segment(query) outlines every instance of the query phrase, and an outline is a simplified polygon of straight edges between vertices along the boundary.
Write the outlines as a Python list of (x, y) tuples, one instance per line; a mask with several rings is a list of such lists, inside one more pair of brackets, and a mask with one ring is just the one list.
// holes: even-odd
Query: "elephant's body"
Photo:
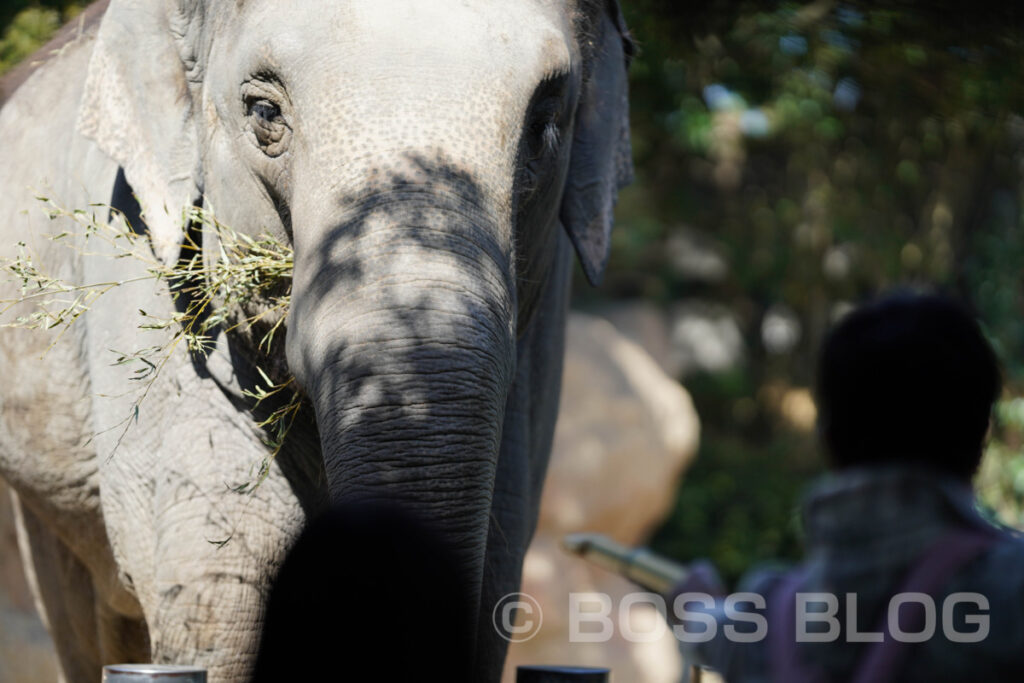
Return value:
[[(314, 475), (292, 489), (277, 466), (257, 492), (240, 498), (226, 484), (246, 482), (266, 451), (252, 420), (210, 379), (201, 378), (183, 352), (178, 351), (141, 407), (138, 425), (129, 428), (112, 458), (110, 437), (120, 435), (120, 427), (92, 440), (93, 434), (121, 423), (130, 407), (130, 382), (103, 369), (112, 359), (107, 348), (134, 349), (153, 345), (152, 334), (135, 329), (123, 312), (153, 306), (152, 313), (170, 309), (167, 295), (147, 283), (114, 291), (44, 353), (56, 334), (6, 328), (0, 336), (0, 365), (4, 379), (0, 391), (0, 470), (18, 494), (22, 544), (40, 610), (53, 636), (68, 683), (96, 680), (102, 663), (150, 660), (150, 638), (155, 659), (210, 664), (215, 680), (254, 653), (259, 607), (268, 578), (306, 517), (302, 506), (317, 506), (325, 497), (325, 482)], [(82, 258), (44, 236), (55, 231), (34, 194), (44, 192), (63, 205), (76, 208), (113, 200), (118, 165), (76, 132), (77, 109), (95, 31), (86, 33), (38, 70), (0, 112), (0, 145), (8, 160), (0, 172), (8, 197), (0, 217), (0, 247), (4, 256), (14, 256), (17, 241), (25, 241), (40, 260), (72, 283), (138, 276), (145, 268), (143, 261)], [(306, 435), (308, 466), (316, 470), (317, 438)], [(18, 296), (12, 283), (4, 285), (3, 298)], [(221, 549), (211, 543), (233, 535)]]
[[(538, 245), (513, 247), (512, 237), (494, 239), (494, 264), (474, 258), (475, 279), (505, 281), (495, 299), (461, 279), (466, 295), (429, 276), (419, 280), (412, 300), (394, 286), (415, 248), (437, 273), (470, 241), (491, 242), (452, 236), (466, 213), (494, 214), (493, 183), (480, 173), (484, 162), (451, 162), (449, 153), (423, 156), (432, 127), (424, 125), (381, 146), (368, 145), (360, 160), (384, 159), (379, 168), (357, 163), (359, 178), (343, 179), (346, 188), (360, 188), (388, 168), (392, 187), (354, 195), (345, 218), (327, 218), (340, 234), (311, 253), (301, 225), (324, 223), (296, 201), (273, 197), (285, 234), (296, 246), (295, 300), (288, 324), (288, 360), (310, 400), (260, 487), (242, 494), (232, 488), (253, 479), (270, 449), (240, 390), (257, 380), (245, 341), (221, 335), (216, 352), (200, 360), (177, 347), (150, 389), (133, 423), (122, 428), (134, 400), (130, 368), (111, 365), (114, 351), (152, 347), (166, 331), (139, 330), (138, 311), (168, 317), (175, 308), (164, 284), (144, 281), (115, 288), (65, 333), (0, 329), (0, 474), (16, 492), (20, 539), (38, 604), (55, 642), (69, 682), (95, 680), (101, 664), (134, 659), (208, 665), (212, 681), (245, 680), (253, 661), (268, 581), (304, 521), (331, 500), (386, 499), (408, 506), (444, 531), (464, 555), (480, 621), (475, 649), (477, 681), (497, 678), (505, 645), (489, 626), (491, 604), (518, 587), (521, 559), (532, 533), (556, 414), (571, 260), (569, 240), (561, 229), (548, 231)], [(0, 256), (11, 257), (23, 241), (49, 272), (75, 284), (130, 280), (146, 273), (143, 260), (109, 258), (98, 239), (71, 249), (46, 237), (70, 227), (66, 218), (49, 220), (36, 194), (72, 209), (105, 202), (131, 216), (137, 213), (133, 188), (147, 208), (155, 205), (151, 169), (129, 150), (104, 127), (119, 109), (95, 121), (96, 95), (88, 90), (108, 62), (94, 56), (104, 38), (93, 22), (42, 64), (0, 109), (0, 184), (7, 192), (0, 210)], [(203, 142), (204, 177), (193, 185), (230, 225), (275, 232), (273, 221), (253, 218), (253, 201), (233, 200), (252, 180), (243, 170), (212, 170), (218, 139), (214, 131)], [(365, 338), (348, 328), (342, 339), (322, 330), (324, 300), (343, 318), (388, 316), (380, 330)], [(496, 316), (498, 332), (461, 330), (449, 340), (434, 313), (457, 305), (467, 318)], [(398, 261), (382, 296), (364, 268), (384, 256)], [(449, 197), (476, 186), (475, 198), (442, 209), (422, 207), (419, 194)], [(374, 238), (390, 229), (376, 225), (393, 215), (409, 229), (381, 250)], [(153, 208), (145, 214), (156, 254), (166, 248)], [(487, 346), (459, 361), (446, 355), (482, 335)], [(324, 282), (360, 294), (337, 310)], [(544, 286), (515, 284), (515, 259)], [(378, 427), (367, 402), (384, 401), (392, 411)], [(358, 254), (354, 269), (334, 271), (336, 253)], [(360, 203), (386, 192), (416, 196), (386, 204)], [(408, 489), (405, 461), (416, 462), (418, 488)], [(373, 343), (373, 355), (352, 360), (348, 350)], [(162, 198), (181, 197), (174, 172)], [(0, 298), (18, 297), (14, 283), (0, 284)], [(401, 343), (403, 364), (395, 371), (393, 345)], [(314, 154), (334, 153), (321, 137)], [(386, 294), (387, 309), (366, 307)], [(142, 55), (158, 52), (140, 36)], [(442, 247), (430, 240), (446, 229)], [(335, 457), (340, 438), (348, 455)], [(415, 244), (401, 241), (417, 230)]]

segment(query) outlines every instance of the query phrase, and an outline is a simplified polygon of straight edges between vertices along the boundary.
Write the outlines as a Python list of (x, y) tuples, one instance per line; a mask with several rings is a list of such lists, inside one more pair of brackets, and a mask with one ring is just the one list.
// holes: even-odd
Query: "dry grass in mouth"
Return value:
[[(138, 309), (138, 329), (172, 331), (163, 343), (129, 351), (113, 351), (116, 357), (112, 364), (134, 366), (131, 391), (136, 393), (128, 417), (110, 429), (121, 429), (114, 451), (138, 416), (140, 408), (162, 369), (179, 345), (184, 344), (191, 353), (206, 355), (213, 349), (215, 331), (252, 333), (261, 322), (274, 321), (258, 335), (258, 349), (269, 360), (271, 346), (284, 321), (289, 304), (294, 263), (291, 247), (266, 234), (255, 238), (235, 231), (219, 222), (211, 212), (195, 206), (182, 213), (181, 228), (185, 236), (181, 259), (168, 265), (155, 258), (144, 234), (134, 232), (123, 214), (104, 204), (93, 204), (87, 209), (66, 210), (45, 196), (38, 196), (51, 220), (68, 219), (76, 228), (47, 236), (53, 241), (85, 255), (100, 256), (88, 247), (101, 241), (107, 245), (106, 258), (133, 258), (145, 262), (145, 276), (78, 285), (48, 274), (24, 242), (18, 242), (18, 256), (0, 260), (0, 274), (19, 285), (19, 296), (0, 300), (0, 319), (17, 305), (29, 304), (31, 310), (12, 321), (0, 323), (0, 327), (58, 331), (50, 349), (65, 331), (75, 324), (97, 301), (112, 290), (139, 282), (165, 282), (178, 311), (166, 318)], [(265, 431), (269, 454), (263, 459), (253, 480), (233, 488), (238, 492), (251, 492), (264, 480), (302, 406), (302, 398), (292, 378), (274, 383), (263, 368), (256, 366), (262, 381), (243, 393), (252, 400), (253, 413), (266, 401), (273, 399), (271, 412), (256, 424)], [(204, 255), (199, 244), (217, 244), (217, 256)], [(96, 213), (113, 215), (114, 221), (97, 220)], [(259, 310), (255, 315), (238, 315), (241, 310)]]

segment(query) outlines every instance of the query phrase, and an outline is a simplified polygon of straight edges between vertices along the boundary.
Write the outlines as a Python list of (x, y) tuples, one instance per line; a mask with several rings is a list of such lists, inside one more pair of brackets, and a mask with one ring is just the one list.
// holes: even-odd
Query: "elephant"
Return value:
[[(19, 240), (55, 276), (72, 283), (119, 282), (64, 332), (3, 328), (0, 338), (0, 474), (12, 489), (26, 571), (67, 681), (93, 681), (107, 662), (146, 661), (204, 666), (214, 682), (247, 680), (251, 676), (268, 584), (305, 521), (332, 503), (387, 503), (429, 523), (455, 551), (471, 597), (464, 619), (472, 628), (466, 655), (476, 681), (498, 680), (507, 643), (492, 625), (492, 608), (519, 586), (522, 559), (534, 529), (556, 416), (574, 250), (589, 282), (599, 284), (607, 259), (616, 192), (631, 178), (627, 76), (633, 45), (616, 0), (306, 0), (111, 0), (90, 8), (54, 48), (40, 52), (0, 110), (0, 185), (8, 194), (0, 209), (0, 257), (11, 257)], [(294, 249), (290, 307), (268, 359), (251, 336), (223, 325), (207, 354), (176, 346), (127, 424), (132, 374), (111, 352), (143, 348), (170, 331), (139, 329), (139, 312), (170, 318), (178, 309), (165, 281), (145, 279), (145, 258), (117, 258), (114, 246), (73, 234), (71, 249), (49, 237), (72, 228), (73, 215), (46, 216), (38, 194), (102, 220), (125, 216), (147, 258), (170, 265), (184, 258), (190, 230), (180, 222), (183, 209), (202, 206), (241, 235), (269, 235)], [(272, 449), (250, 392), (265, 369), (276, 378), (293, 376), (304, 405), (259, 487), (239, 487)], [(202, 235), (202, 257), (217, 258), (216, 239)], [(0, 299), (18, 298), (18, 286), (4, 282)]]

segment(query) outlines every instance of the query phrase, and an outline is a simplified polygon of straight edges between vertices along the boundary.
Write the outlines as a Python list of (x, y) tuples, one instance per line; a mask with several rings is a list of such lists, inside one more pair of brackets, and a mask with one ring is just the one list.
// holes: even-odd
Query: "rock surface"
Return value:
[[(603, 318), (576, 313), (570, 317), (560, 414), (552, 458), (545, 486), (538, 530), (525, 562), (522, 592), (535, 598), (543, 611), (543, 621), (530, 640), (511, 645), (504, 681), (512, 683), (516, 666), (523, 664), (554, 664), (610, 667), (615, 682), (674, 683), (680, 679), (681, 665), (676, 643), (653, 604), (636, 604), (620, 620), (623, 597), (638, 590), (631, 583), (562, 552), (558, 543), (565, 533), (596, 530), (629, 545), (641, 544), (669, 511), (682, 472), (695, 455), (700, 427), (689, 394), (663, 371), (653, 357)], [(570, 642), (570, 593), (604, 593), (611, 599), (612, 639), (602, 643)], [(614, 319), (640, 321), (642, 338), (649, 340), (658, 328), (647, 311), (628, 312), (617, 306)], [(655, 354), (669, 346), (667, 340), (653, 339)], [(623, 631), (630, 629), (645, 642), (631, 642)]]

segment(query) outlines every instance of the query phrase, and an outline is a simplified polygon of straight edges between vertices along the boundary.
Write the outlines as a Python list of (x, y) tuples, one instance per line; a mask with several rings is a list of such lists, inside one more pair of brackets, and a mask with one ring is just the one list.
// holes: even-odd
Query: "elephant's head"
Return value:
[(517, 339), (527, 332), (551, 270), (560, 230), (567, 230), (590, 280), (598, 281), (606, 260), (614, 193), (629, 170), (626, 75), (629, 42), (615, 0), (310, 0), (299, 4), (265, 0), (111, 0), (92, 58), (79, 127), (122, 166), (146, 213), (154, 248), (163, 259), (175, 259), (183, 237), (175, 219), (182, 206), (202, 199), (226, 225), (249, 233), (268, 232), (295, 246), (295, 272), (286, 343), (288, 365), (315, 407), (331, 498), (398, 501), (437, 525), (459, 548), (469, 576), (480, 584), (501, 430), (516, 363)]

